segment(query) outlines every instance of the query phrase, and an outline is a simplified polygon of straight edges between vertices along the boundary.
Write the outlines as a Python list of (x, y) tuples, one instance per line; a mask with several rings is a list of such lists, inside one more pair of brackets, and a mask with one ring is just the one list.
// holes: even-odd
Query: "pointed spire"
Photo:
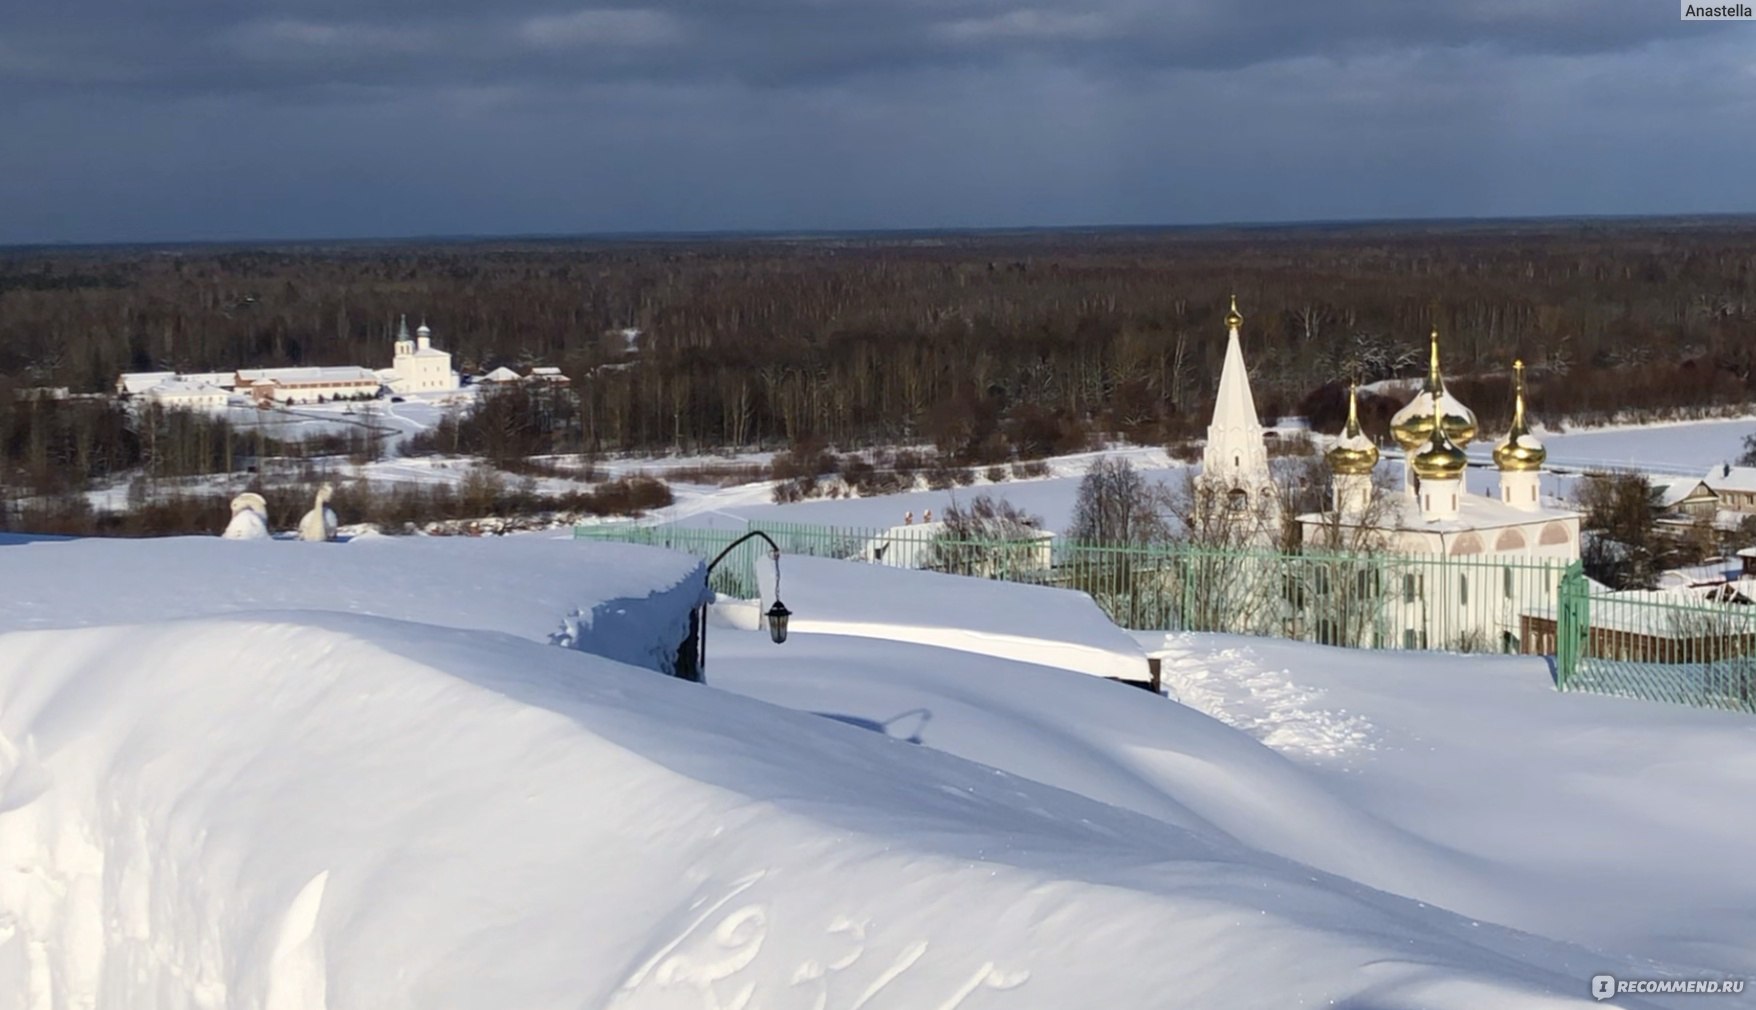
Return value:
[(1242, 320), (1234, 299), (1227, 315), (1228, 336), (1204, 458), (1204, 474), (1223, 477), (1235, 485), (1247, 483), (1252, 486), (1268, 483), (1265, 444), (1242, 352), (1239, 330)]
[(1380, 455), (1376, 446), (1364, 433), (1358, 417), (1357, 393), (1358, 385), (1357, 381), (1350, 383), (1348, 418), (1343, 432), (1327, 454), (1327, 458), (1333, 472), (1339, 476), (1352, 476), (1369, 475), (1376, 466)]
[(1546, 448), (1531, 434), (1525, 407), (1524, 364), (1521, 359), (1514, 361), (1514, 412), (1507, 434), (1494, 449), (1494, 460), (1503, 472), (1533, 471), (1540, 469), (1546, 460)]
[(1521, 359), (1515, 359), (1514, 366), (1515, 379), (1514, 386), (1515, 401), (1514, 406), (1514, 413), (1511, 425), (1513, 430), (1520, 433), (1528, 431), (1528, 426), (1525, 417), (1525, 394), (1524, 365)]
[(1235, 295), (1227, 319), (1229, 334), (1217, 394), (1213, 425), (1231, 428), (1256, 427), (1260, 425), (1248, 379), (1248, 372), (1242, 355), (1239, 331), (1242, 318), (1236, 310)]
[(1429, 372), (1426, 390), (1436, 395), (1444, 392), (1444, 383), (1440, 366), (1439, 333), (1436, 325), (1431, 329), (1430, 340), (1430, 351)]
[(399, 318), (398, 341), (408, 341), (410, 337), (409, 331), (406, 322), (406, 313)]

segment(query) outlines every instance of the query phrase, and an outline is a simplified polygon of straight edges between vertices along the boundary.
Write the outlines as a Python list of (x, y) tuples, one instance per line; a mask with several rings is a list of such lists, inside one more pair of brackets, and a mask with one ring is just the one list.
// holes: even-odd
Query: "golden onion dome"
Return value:
[(1514, 415), (1507, 434), (1495, 448), (1493, 455), (1498, 468), (1504, 472), (1526, 472), (1540, 470), (1546, 460), (1546, 449), (1530, 432), (1525, 412), (1525, 396), (1524, 367), (1521, 359), (1514, 362), (1515, 382)]
[(1326, 457), (1332, 472), (1337, 475), (1356, 476), (1371, 474), (1379, 459), (1379, 449), (1364, 433), (1358, 420), (1357, 395), (1357, 383), (1350, 384), (1348, 418), (1341, 437), (1327, 452)]
[(1428, 429), (1429, 433), (1427, 447), (1412, 457), (1412, 466), (1415, 473), (1421, 480), (1452, 480), (1459, 479), (1467, 467), (1467, 456), (1447, 435), (1436, 407)]
[(1473, 412), (1446, 393), (1440, 368), (1438, 331), (1435, 327), (1431, 333), (1429, 373), (1423, 390), (1392, 417), (1391, 433), (1405, 452), (1414, 452), (1429, 441), (1436, 411), (1440, 419), (1439, 424), (1454, 446), (1464, 446), (1472, 442), (1479, 428)]
[(1237, 329), (1241, 328), (1243, 322), (1243, 318), (1238, 310), (1235, 293), (1231, 297), (1229, 310), (1225, 318), (1225, 322), (1228, 329)]

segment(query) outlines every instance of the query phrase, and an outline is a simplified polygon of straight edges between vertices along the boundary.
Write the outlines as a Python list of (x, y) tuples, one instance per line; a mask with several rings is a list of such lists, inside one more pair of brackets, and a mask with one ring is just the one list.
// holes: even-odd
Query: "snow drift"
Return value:
[(1372, 890), (1247, 847), (1214, 830), (1183, 828), (873, 733), (513, 637), (346, 615), (303, 613), (0, 635), (0, 1001), (29, 1010), (422, 1008), (746, 1007), (933, 1008), (1112, 1006), (1438, 1008), (1582, 1006), (1580, 980), (1603, 967), (1601, 959)]
[(0, 630), (126, 623), (266, 610), (341, 611), (461, 628), (501, 631), (536, 641), (548, 641), (668, 673), (687, 634), (689, 611), (706, 598), (704, 564), (684, 555), (646, 547), (545, 538), (396, 538), (372, 536), (341, 544), (288, 541), (226, 541), (204, 537), (121, 540), (92, 539), (0, 544)]

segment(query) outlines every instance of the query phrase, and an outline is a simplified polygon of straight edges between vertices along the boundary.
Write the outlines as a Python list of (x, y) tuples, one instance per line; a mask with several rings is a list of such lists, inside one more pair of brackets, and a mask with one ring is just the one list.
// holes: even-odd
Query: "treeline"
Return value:
[[(562, 493), (543, 493), (531, 479), (509, 481), (488, 469), (475, 469), (455, 484), (382, 485), (354, 482), (338, 484), (329, 505), (346, 524), (368, 524), (388, 533), (414, 532), (435, 523), (547, 516), (571, 522), (583, 517), (634, 516), (672, 504), (673, 497), (666, 483), (646, 475), (633, 475)], [(123, 536), (150, 536), (219, 534), (230, 520), (233, 493), (162, 489), (149, 493), (131, 493), (127, 510), (96, 509), (85, 495), (70, 494), (26, 500), (14, 511), (0, 501), (0, 530), (14, 528), (40, 534)], [(313, 486), (254, 482), (247, 488), (265, 497), (272, 530), (290, 531), (313, 502)]]
[[(576, 442), (589, 452), (793, 444), (818, 437), (841, 446), (923, 440), (978, 463), (1012, 452), (1027, 428), (1036, 442), (1077, 442), (1098, 431), (1155, 443), (1198, 433), (1206, 423), (1223, 348), (1226, 295), (1238, 293), (1259, 409), (1266, 416), (1297, 412), (1328, 383), (1421, 374), (1429, 326), (1441, 328), (1450, 372), (1489, 427), (1503, 423), (1506, 367), (1520, 355), (1531, 365), (1534, 411), (1545, 418), (1730, 405), (1748, 400), (1756, 353), (1748, 340), (1756, 291), (1756, 222), (1743, 219), (1082, 232), (668, 243), (549, 242), (15, 253), (0, 259), (0, 371), (23, 384), (106, 390), (123, 369), (198, 370), (252, 365), (386, 363), (397, 315), (426, 320), (465, 371), (542, 362), (562, 365), (579, 397)], [(639, 354), (627, 355), (616, 329), (643, 330)]]
[(79, 491), (101, 483), (138, 475), (152, 480), (252, 470), (266, 459), (296, 460), (342, 455), (359, 463), (378, 457), (381, 441), (363, 425), (294, 440), (277, 438), (260, 428), (239, 427), (220, 417), (197, 411), (165, 409), (151, 403), (130, 405), (104, 398), (47, 399), (18, 397), (0, 380), (0, 499), (24, 495), (49, 496)]

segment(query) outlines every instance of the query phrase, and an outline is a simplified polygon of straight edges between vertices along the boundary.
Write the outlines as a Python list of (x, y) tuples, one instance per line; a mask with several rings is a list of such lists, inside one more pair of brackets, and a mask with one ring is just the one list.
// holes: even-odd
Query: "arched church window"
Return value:
[(1242, 489), (1233, 489), (1227, 494), (1227, 506), (1230, 511), (1237, 512), (1245, 511), (1248, 507), (1248, 493)]

